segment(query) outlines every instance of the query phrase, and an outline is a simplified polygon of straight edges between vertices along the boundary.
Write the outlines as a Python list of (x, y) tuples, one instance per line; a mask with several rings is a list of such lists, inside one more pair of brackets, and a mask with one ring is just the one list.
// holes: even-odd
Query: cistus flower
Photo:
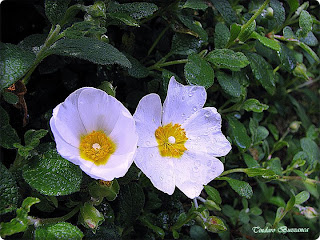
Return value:
[(121, 177), (125, 175), (132, 163), (137, 146), (138, 136), (136, 132), (134, 119), (130, 113), (118, 100), (101, 90), (89, 87), (85, 87), (75, 91), (68, 96), (65, 101), (54, 108), (52, 117), (50, 120), (50, 125), (56, 144), (57, 150), (61, 156), (75, 164), (80, 166), (81, 169), (92, 178), (107, 181), (111, 181), (115, 178)]
[(215, 157), (225, 156), (231, 149), (231, 145), (221, 131), (221, 116), (214, 107), (209, 107), (203, 108), (206, 100), (206, 92), (204, 87), (198, 86), (185, 86), (179, 83), (172, 77), (170, 80), (166, 98), (162, 107), (160, 97), (156, 94), (150, 94), (142, 98), (139, 103), (134, 116), (139, 137), (137, 153), (134, 161), (141, 170), (151, 181), (156, 188), (170, 195), (174, 192), (176, 185), (188, 198), (194, 198), (200, 195), (204, 185), (207, 184), (222, 173), (224, 168), (222, 162)]

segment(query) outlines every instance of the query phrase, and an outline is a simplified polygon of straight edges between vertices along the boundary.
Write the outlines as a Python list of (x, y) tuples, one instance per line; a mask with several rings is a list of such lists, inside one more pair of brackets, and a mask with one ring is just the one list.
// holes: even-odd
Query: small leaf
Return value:
[(192, 31), (194, 36), (199, 37), (199, 39), (203, 41), (203, 42), (207, 42), (208, 40), (208, 36), (207, 32), (203, 29), (200, 22), (194, 20), (191, 16), (187, 15), (184, 15), (178, 14), (178, 17), (181, 22), (188, 28)]
[(289, 146), (288, 142), (284, 141), (279, 141), (275, 143), (273, 147), (274, 151), (278, 151), (284, 147), (287, 146), (285, 147), (289, 147)]
[(209, 240), (211, 239), (209, 235), (208, 234), (205, 229), (204, 230), (201, 226), (195, 225), (194, 225), (190, 227), (190, 237), (193, 239)]
[(97, 26), (94, 22), (87, 21), (83, 21), (81, 22), (77, 22), (75, 23), (70, 27), (64, 30), (64, 33), (67, 38), (76, 39), (81, 38), (86, 36), (95, 35), (99, 36), (103, 34), (107, 31), (106, 28)]
[(81, 230), (77, 227), (69, 223), (65, 222), (59, 222), (59, 223), (42, 226), (41, 226), (37, 228), (36, 229), (34, 234), (35, 240), (52, 239), (64, 239), (81, 240), (84, 236), (84, 235)]
[(268, 21), (268, 25), (269, 31), (274, 30), (278, 28), (284, 23), (285, 19), (285, 9), (280, 1), (276, 0), (270, 0), (270, 6), (273, 10), (273, 17), (272, 19)]
[(193, 36), (185, 34), (177, 33), (173, 36), (172, 43), (171, 50), (170, 50), (172, 54), (189, 55), (193, 53), (196, 53), (201, 46), (202, 41)]
[(39, 130), (35, 130), (31, 129), (27, 131), (24, 136), (25, 142), (25, 144), (30, 146), (35, 147), (39, 145), (40, 141), (40, 139), (44, 137), (48, 132), (48, 130), (41, 129)]
[(218, 191), (214, 188), (208, 185), (205, 185), (204, 188), (206, 192), (212, 200), (218, 204), (221, 204), (222, 200)]
[(207, 60), (215, 65), (220, 68), (224, 68), (229, 69), (233, 71), (240, 71), (240, 69), (246, 67), (249, 63), (248, 59), (247, 58), (243, 53), (239, 52), (234, 52), (233, 50), (227, 49), (216, 49), (208, 54), (206, 57)]
[(269, 107), (268, 105), (260, 103), (257, 99), (247, 99), (243, 104), (243, 106), (242, 106), (244, 110), (248, 111), (259, 112), (263, 112), (263, 111), (268, 109)]
[(82, 177), (82, 172), (80, 168), (67, 160), (63, 158), (54, 150), (50, 150), (40, 156), (33, 159), (28, 165), (24, 167), (23, 172), (23, 177), (28, 184), (44, 195), (55, 196), (67, 195), (76, 192), (80, 190), (80, 185)]
[(228, 0), (211, 0), (211, 1), (214, 6), (222, 16), (225, 21), (229, 24), (231, 24), (235, 22), (238, 22), (238, 18), (235, 12), (230, 4)]
[(208, 62), (207, 62), (197, 54), (192, 54), (188, 56), (188, 61), (185, 65), (184, 69), (184, 73), (187, 81), (190, 85), (196, 85), (203, 86), (206, 88), (208, 88), (212, 86), (214, 81), (214, 72), (212, 68)]
[(15, 45), (7, 43), (0, 43), (0, 90), (8, 87), (24, 76), (26, 72), (30, 69), (35, 59), (35, 54), (29, 51), (27, 51)]
[(139, 219), (142, 224), (150, 229), (154, 232), (162, 239), (165, 237), (165, 233), (163, 229), (151, 223), (151, 220), (146, 216), (141, 216)]
[(131, 68), (128, 68), (128, 74), (133, 77), (138, 78), (144, 78), (148, 76), (149, 74), (149, 70), (137, 60), (137, 59), (126, 53), (125, 54), (125, 55), (130, 62), (131, 64)]
[(251, 37), (256, 39), (265, 46), (270, 48), (276, 51), (280, 51), (280, 46), (279, 42), (273, 39), (270, 39), (266, 37), (262, 36), (256, 32), (253, 32), (251, 35)]
[(244, 152), (243, 157), (245, 162), (248, 168), (253, 168), (260, 167), (259, 163), (250, 155), (245, 153)]
[(145, 2), (137, 2), (120, 4), (112, 1), (113, 2), (108, 3), (107, 11), (111, 13), (126, 13), (130, 15), (133, 18), (137, 20), (140, 19), (147, 17), (151, 15), (156, 11), (158, 10), (158, 8), (156, 4)]
[(244, 125), (232, 116), (228, 115), (227, 117), (229, 125), (229, 128), (232, 134), (232, 136), (234, 140), (237, 145), (241, 150), (245, 150), (249, 148), (251, 143), (250, 137), (248, 136), (247, 131)]
[(309, 199), (310, 195), (310, 193), (306, 191), (303, 191), (301, 192), (295, 196), (295, 204), (299, 204), (299, 205), (303, 203)]
[(14, 146), (15, 143), (20, 143), (20, 139), (17, 134), (15, 130), (9, 123), (9, 116), (5, 110), (0, 106), (0, 146), (1, 146), (8, 149), (12, 149), (16, 148)]
[(45, 11), (46, 15), (50, 22), (54, 25), (58, 24), (60, 20), (62, 20), (70, 2), (70, 0), (46, 0), (45, 3)]
[(5, 91), (4, 90), (3, 94), (2, 94), (5, 101), (10, 104), (17, 104), (19, 100), (18, 96), (11, 92)]
[(287, 203), (285, 209), (286, 212), (290, 211), (294, 206), (296, 202), (295, 196), (292, 196)]
[(119, 208), (120, 222), (125, 226), (131, 226), (138, 217), (143, 208), (145, 200), (145, 198), (142, 187), (136, 183), (132, 182), (130, 182), (130, 183), (121, 187), (120, 193), (118, 198), (119, 200)]
[(245, 168), (245, 172), (249, 177), (262, 176), (263, 178), (267, 178), (267, 179), (276, 177), (276, 175), (273, 171), (269, 169), (259, 168), (247, 168), (246, 170)]
[(58, 55), (74, 57), (90, 61), (96, 64), (108, 65), (111, 64), (118, 64), (124, 67), (130, 68), (131, 64), (129, 60), (118, 50), (111, 45), (107, 43), (100, 41), (96, 39), (85, 37), (77, 39), (62, 39), (58, 41), (54, 44), (52, 46), (48, 51), (48, 53), (53, 54), (58, 54)]
[(292, 27), (287, 26), (283, 28), (283, 36), (287, 39), (294, 39), (295, 37), (294, 33), (291, 28)]
[(279, 139), (279, 132), (276, 126), (272, 124), (268, 124), (268, 128), (271, 133), (276, 141)]
[(275, 79), (271, 65), (261, 56), (255, 53), (249, 52), (245, 54), (248, 57), (252, 71), (255, 77), (268, 92), (269, 94), (273, 95), (275, 92)]
[(251, 198), (253, 194), (252, 187), (246, 182), (230, 178), (226, 177), (221, 177), (218, 179), (222, 180), (226, 180), (234, 191), (235, 191), (242, 197), (246, 197), (244, 198), (250, 199)]
[(235, 40), (236, 40), (238, 36), (241, 31), (241, 25), (234, 23), (230, 26), (230, 36), (228, 44), (229, 44)]
[(320, 160), (320, 151), (318, 145), (312, 140), (308, 138), (304, 138), (300, 140), (301, 147), (303, 150), (303, 151), (307, 153), (308, 157), (308, 162), (310, 165), (311, 166), (317, 162), (319, 162)]
[(12, 175), (0, 161), (0, 215), (10, 212), (16, 209), (17, 207), (18, 202), (19, 198), (18, 187), (14, 178)]
[(234, 77), (223, 72), (220, 72), (220, 71), (216, 73), (217, 79), (222, 89), (228, 94), (233, 97), (239, 97), (241, 94), (241, 86), (237, 78)]
[(187, 0), (183, 6), (183, 8), (188, 8), (196, 10), (204, 10), (209, 7), (208, 6), (204, 0)]
[(315, 36), (312, 31), (311, 31), (306, 34), (308, 35), (302, 38), (300, 38), (300, 42), (301, 41), (309, 46), (317, 46), (319, 42), (318, 43), (318, 39)]
[(220, 22), (218, 22), (215, 27), (214, 44), (216, 49), (220, 49), (225, 48), (225, 47), (229, 40), (230, 36), (230, 32), (227, 26), (224, 24)]
[(312, 26), (313, 22), (311, 15), (305, 10), (302, 10), (299, 17), (299, 25), (302, 30), (300, 33), (300, 36), (304, 37), (308, 35), (306, 34), (312, 30)]
[(300, 4), (299, 5), (299, 0), (287, 0), (287, 2), (289, 5), (290, 9), (290, 13), (291, 13), (295, 12), (298, 8)]
[(127, 13), (116, 12), (114, 13), (108, 13), (108, 16), (112, 18), (113, 19), (119, 20), (125, 24), (129, 26), (139, 27), (139, 23), (132, 17)]
[(296, 66), (296, 61), (293, 50), (290, 49), (286, 46), (282, 44), (281, 43), (281, 48), (279, 52), (278, 51), (278, 55), (280, 59), (282, 65), (286, 71), (291, 72), (293, 71)]

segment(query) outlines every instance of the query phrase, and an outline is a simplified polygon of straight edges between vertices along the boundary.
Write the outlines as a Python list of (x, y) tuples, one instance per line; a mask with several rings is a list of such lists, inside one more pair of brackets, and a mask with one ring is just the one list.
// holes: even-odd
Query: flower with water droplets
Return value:
[(162, 107), (160, 97), (156, 94), (150, 94), (142, 98), (139, 103), (134, 116), (139, 137), (137, 153), (134, 162), (151, 181), (155, 187), (164, 192), (171, 195), (174, 191), (176, 185), (188, 198), (194, 198), (200, 195), (204, 185), (208, 184), (212, 180), (221, 174), (224, 168), (222, 162), (215, 157), (225, 156), (231, 149), (231, 145), (221, 131), (221, 116), (214, 107), (209, 107), (203, 108), (206, 100), (206, 92), (204, 87), (198, 86), (185, 86), (179, 83), (172, 77), (169, 83), (167, 96)]
[(118, 100), (101, 90), (89, 87), (85, 87), (75, 91), (68, 96), (63, 103), (59, 104), (53, 111), (53, 115), (50, 121), (51, 129), (55, 139), (57, 150), (61, 156), (79, 166), (87, 174), (93, 178), (108, 181), (125, 175), (132, 163), (137, 146), (138, 137), (136, 132), (134, 119), (130, 113)]

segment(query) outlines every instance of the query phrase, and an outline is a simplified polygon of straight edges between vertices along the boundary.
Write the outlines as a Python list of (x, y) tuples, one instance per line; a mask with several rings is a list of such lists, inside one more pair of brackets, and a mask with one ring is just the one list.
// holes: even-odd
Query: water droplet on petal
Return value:
[(185, 116), (184, 112), (181, 116), (184, 117), (185, 117)]
[(209, 115), (211, 115), (209, 111), (208, 110), (205, 114), (206, 119), (207, 118), (211, 116)]
[(163, 181), (163, 177), (161, 175), (160, 177), (160, 181)]
[(197, 111), (197, 107), (193, 107), (193, 111)]

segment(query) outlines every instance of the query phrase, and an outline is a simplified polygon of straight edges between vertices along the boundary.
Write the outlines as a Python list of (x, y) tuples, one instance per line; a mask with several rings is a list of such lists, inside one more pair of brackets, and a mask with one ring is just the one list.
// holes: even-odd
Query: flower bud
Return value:
[(300, 121), (293, 121), (290, 125), (289, 127), (292, 133), (293, 132), (294, 133), (298, 131), (300, 127), (301, 123)]
[(302, 63), (297, 63), (297, 64), (294, 70), (293, 69), (293, 74), (298, 77), (303, 78), (306, 80), (309, 80), (309, 78), (307, 74), (307, 70), (306, 66)]
[(89, 7), (88, 13), (94, 18), (100, 18), (98, 17), (106, 18), (106, 8), (105, 3), (101, 1), (98, 1), (93, 4), (93, 5)]
[(305, 207), (304, 211), (303, 212), (304, 216), (309, 219), (314, 218), (318, 216), (318, 214), (314, 208), (312, 207)]
[(108, 201), (112, 201), (116, 198), (118, 193), (119, 193), (120, 188), (118, 183), (116, 179), (112, 180), (114, 181), (101, 181), (103, 180), (95, 181), (91, 182), (88, 187), (90, 195), (95, 198), (101, 198), (105, 197)]
[(225, 226), (223, 221), (217, 217), (213, 216), (210, 216), (205, 223), (206, 229), (211, 232), (216, 233), (224, 231), (228, 230), (227, 229), (227, 227)]
[(93, 230), (95, 232), (98, 226), (101, 225), (104, 220), (104, 218), (102, 214), (90, 203), (89, 202), (85, 202), (83, 206), (80, 208), (79, 221), (82, 225)]
[(270, 7), (269, 6), (266, 10), (266, 15), (265, 13), (266, 18), (271, 19), (273, 18), (273, 14), (274, 12), (272, 8)]

